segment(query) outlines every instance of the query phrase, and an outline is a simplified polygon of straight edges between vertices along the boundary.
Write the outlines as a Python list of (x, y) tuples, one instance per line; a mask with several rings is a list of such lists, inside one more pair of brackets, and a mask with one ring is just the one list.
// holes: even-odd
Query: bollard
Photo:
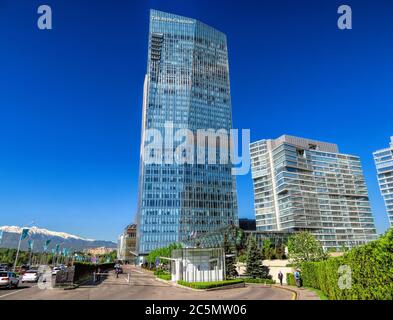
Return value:
[(97, 273), (93, 272), (93, 283), (96, 283), (96, 274)]
[(130, 283), (130, 273), (128, 273), (128, 283)]

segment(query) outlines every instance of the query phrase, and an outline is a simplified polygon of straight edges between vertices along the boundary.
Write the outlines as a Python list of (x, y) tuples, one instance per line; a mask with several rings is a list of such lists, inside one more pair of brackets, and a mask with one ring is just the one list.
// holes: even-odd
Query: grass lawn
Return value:
[(309, 287), (303, 287), (305, 288), (316, 293), (320, 299), (321, 300), (329, 300), (327, 296), (320, 290), (315, 288)]

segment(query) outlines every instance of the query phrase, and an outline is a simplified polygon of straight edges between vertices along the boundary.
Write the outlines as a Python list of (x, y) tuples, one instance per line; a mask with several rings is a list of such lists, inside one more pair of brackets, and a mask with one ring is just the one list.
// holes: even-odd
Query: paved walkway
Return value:
[(279, 288), (286, 290), (291, 290), (292, 292), (296, 292), (296, 300), (320, 300), (319, 296), (313, 291), (303, 288), (299, 288), (295, 286), (291, 286), (285, 285), (282, 286), (278, 285), (274, 285), (274, 287)]

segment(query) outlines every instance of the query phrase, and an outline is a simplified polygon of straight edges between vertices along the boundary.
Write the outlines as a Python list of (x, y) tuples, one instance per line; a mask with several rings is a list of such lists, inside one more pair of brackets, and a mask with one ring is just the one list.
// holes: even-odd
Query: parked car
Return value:
[(16, 272), (17, 272), (21, 275), (23, 275), (26, 271), (30, 270), (29, 266), (27, 265), (22, 265), (16, 268)]
[(16, 288), (18, 286), (19, 282), (19, 277), (14, 272), (10, 272), (6, 271), (8, 272), (0, 272), (0, 287), (12, 288), (12, 287)]
[(57, 275), (58, 272), (61, 271), (65, 270), (65, 268), (60, 266), (61, 267), (54, 267), (52, 270), (52, 275)]
[(37, 270), (28, 270), (23, 274), (22, 279), (22, 283), (27, 282), (38, 282), (40, 276)]

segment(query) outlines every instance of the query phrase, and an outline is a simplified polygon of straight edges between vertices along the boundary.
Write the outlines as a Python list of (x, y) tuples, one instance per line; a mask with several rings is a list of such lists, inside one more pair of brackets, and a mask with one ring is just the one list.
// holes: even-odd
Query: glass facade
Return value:
[(338, 148), (335, 144), (327, 143), (289, 136), (283, 136), (275, 140), (261, 140), (250, 145), (254, 191), (254, 204), (256, 217), (257, 231), (282, 230), (295, 231), (306, 230), (312, 233), (321, 241), (324, 248), (332, 248), (339, 249), (344, 246), (348, 248), (365, 243), (376, 238), (376, 231), (370, 206), (369, 199), (359, 157), (339, 153)]
[[(158, 247), (162, 247), (229, 224), (237, 224), (236, 178), (231, 174), (232, 166), (229, 161), (225, 164), (212, 164), (195, 162), (189, 163), (169, 163), (162, 157), (161, 163), (150, 164), (145, 161), (146, 131), (152, 129), (157, 130), (166, 141), (171, 138), (165, 129), (169, 123), (175, 132), (181, 129), (187, 129), (196, 135), (196, 131), (202, 129), (225, 130), (229, 131), (232, 127), (231, 103), (226, 35), (196, 20), (151, 9), (150, 18), (149, 43), (147, 73), (145, 79), (144, 92), (138, 214), (138, 252), (143, 255)], [(165, 151), (175, 151), (182, 142), (173, 140), (173, 144), (164, 146)], [(218, 160), (220, 153), (220, 143), (217, 147)], [(199, 153), (196, 149), (194, 161)]]
[(288, 237), (292, 235), (292, 232), (288, 231), (257, 231), (243, 230), (236, 226), (228, 226), (223, 228), (215, 230), (209, 232), (182, 242), (183, 247), (188, 248), (214, 248), (223, 247), (226, 237), (227, 245), (233, 249), (242, 250), (247, 249), (248, 238), (251, 236), (255, 238), (259, 248), (263, 248), (265, 240), (269, 240), (274, 247), (277, 248), (282, 246), (287, 242)]
[(390, 226), (393, 227), (393, 135), (391, 138), (390, 148), (385, 149), (374, 152), (374, 158), (377, 170), (378, 180), (382, 196), (384, 200), (389, 220)]

